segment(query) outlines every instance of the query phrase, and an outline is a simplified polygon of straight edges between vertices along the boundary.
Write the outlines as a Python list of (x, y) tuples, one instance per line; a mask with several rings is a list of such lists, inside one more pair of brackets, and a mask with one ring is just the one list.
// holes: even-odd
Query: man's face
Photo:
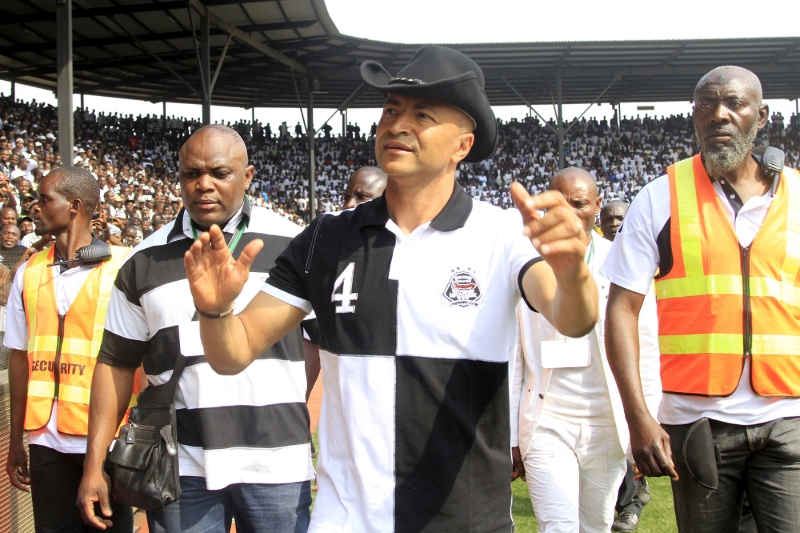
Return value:
[(450, 166), (456, 164), (468, 154), (475, 136), (469, 132), (469, 118), (462, 112), (453, 106), (444, 102), (413, 97), (390, 94), (385, 102), (381, 118), (378, 124), (375, 145), (376, 157), (381, 168), (392, 178), (401, 178), (407, 176), (438, 176)]
[(22, 201), (22, 207), (25, 212), (28, 212), (30, 209), (30, 207), (34, 200), (32, 198), (28, 197), (28, 198)]
[(7, 250), (16, 247), (20, 239), (20, 232), (16, 225), (10, 224), (4, 224), (0, 233), (0, 244), (2, 245), (2, 249)]
[(22, 236), (28, 235), (34, 231), (34, 227), (32, 222), (28, 220), (23, 220), (19, 225), (20, 232)]
[(0, 212), (0, 225), (16, 225), (17, 218), (17, 214), (14, 208), (5, 207)]
[(44, 178), (39, 188), (39, 199), (32, 210), (31, 215), (34, 220), (36, 227), (35, 233), (40, 236), (44, 234), (59, 235), (68, 227), (71, 221), (71, 204), (56, 188), (61, 179), (60, 173), (57, 169)]
[(1, 159), (3, 163), (5, 163), (9, 162), (11, 156), (11, 152), (8, 150), (3, 150), (1, 151), (0, 152), (0, 161)]
[(351, 177), (343, 194), (344, 209), (349, 209), (359, 204), (373, 199), (380, 196), (383, 192), (385, 188), (385, 181), (363, 169), (359, 169)]
[(137, 233), (135, 229), (128, 225), (123, 231), (121, 237), (122, 242), (124, 246), (130, 247), (134, 247), (137, 237)]
[(22, 196), (26, 196), (30, 191), (32, 187), (30, 181), (23, 179), (24, 180), (20, 180), (18, 187), (19, 192), (21, 197)]
[(144, 231), (150, 230), (152, 228), (152, 224), (150, 220), (146, 218), (141, 221), (141, 226)]
[(758, 94), (742, 79), (723, 71), (718, 75), (712, 76), (695, 91), (695, 102), (693, 114), (696, 136), (705, 160), (708, 172), (713, 177), (719, 177), (736, 168), (746, 159), (759, 129), (765, 126), (768, 116), (768, 106), (760, 104)]
[(550, 188), (561, 192), (572, 207), (574, 211), (581, 221), (585, 231), (588, 235), (593, 229), (596, 216), (600, 209), (601, 199), (597, 198), (596, 190), (586, 180), (567, 177), (555, 180)]
[[(249, 185), (254, 172), (253, 166), (248, 166), (246, 148), (234, 137), (224, 132), (207, 129), (196, 134), (185, 143), (180, 153), (179, 172), (183, 203), (193, 220), (199, 225), (205, 228), (228, 221), (240, 207), (244, 197), (244, 192)], [(170, 216), (171, 206), (165, 206), (164, 212)]]
[(601, 210), (600, 219), (600, 225), (604, 238), (613, 242), (627, 212), (627, 205), (615, 202), (615, 203), (608, 205)]

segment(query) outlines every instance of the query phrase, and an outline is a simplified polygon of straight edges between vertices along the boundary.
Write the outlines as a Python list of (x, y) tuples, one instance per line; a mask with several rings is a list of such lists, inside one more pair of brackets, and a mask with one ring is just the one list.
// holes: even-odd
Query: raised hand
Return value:
[[(548, 191), (534, 196), (530, 195), (520, 183), (514, 181), (510, 188), (512, 198), (523, 218), (523, 232), (531, 241), (533, 245), (549, 265), (558, 278), (571, 279), (579, 275), (583, 267), (586, 250), (584, 229), (579, 219), (562, 194), (557, 191)], [(542, 217), (538, 211), (546, 211)]]
[(210, 314), (224, 313), (231, 309), (234, 300), (241, 292), (249, 277), (249, 271), (254, 259), (263, 246), (263, 241), (257, 239), (249, 243), (242, 251), (238, 260), (234, 260), (225, 242), (223, 233), (217, 225), (213, 225), (208, 232), (202, 233), (185, 254), (184, 261), (191, 292), (197, 309)]

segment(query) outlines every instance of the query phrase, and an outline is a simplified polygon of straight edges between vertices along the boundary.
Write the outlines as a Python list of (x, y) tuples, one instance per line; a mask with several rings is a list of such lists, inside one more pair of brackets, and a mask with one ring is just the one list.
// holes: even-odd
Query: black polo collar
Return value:
[(432, 220), (430, 224), (435, 230), (445, 232), (454, 231), (463, 227), (470, 216), (473, 206), (473, 201), (460, 185), (456, 182), (451, 196), (447, 203), (437, 216)]
[[(462, 228), (470, 216), (473, 206), (473, 201), (459, 184), (455, 182), (453, 192), (444, 207), (430, 223), (431, 227), (437, 231), (446, 232), (452, 231)], [(363, 208), (363, 212), (360, 223), (361, 226), (375, 225), (384, 226), (390, 219), (384, 193), (381, 197), (361, 205), (357, 210)]]
[[(182, 207), (174, 220), (174, 224), (167, 237), (167, 242), (169, 242), (175, 237), (179, 235), (185, 235), (183, 231), (184, 230), (183, 225), (184, 214), (186, 210)], [(243, 202), (241, 210), (242, 216), (246, 218), (249, 226), (251, 215), (251, 205), (249, 200), (246, 197)]]

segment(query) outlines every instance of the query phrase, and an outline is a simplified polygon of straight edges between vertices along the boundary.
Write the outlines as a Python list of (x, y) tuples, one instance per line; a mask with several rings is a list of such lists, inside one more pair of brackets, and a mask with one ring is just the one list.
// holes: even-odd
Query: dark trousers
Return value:
[(674, 464), (680, 480), (672, 483), (677, 523), (680, 532), (725, 533), (739, 531), (743, 497), (746, 493), (759, 533), (800, 533), (800, 418), (795, 417), (747, 426), (710, 421), (714, 443), (719, 449), (718, 471), (719, 475), (719, 488), (712, 492), (702, 486), (691, 477), (682, 456), (682, 445), (690, 425), (663, 425), (670, 437)]
[(641, 517), (642, 505), (638, 497), (638, 493), (640, 482), (634, 479), (635, 475), (630, 461), (627, 461), (627, 470), (619, 489), (617, 503), (615, 508), (618, 514), (624, 512), (634, 513), (637, 517)]
[[(84, 454), (65, 454), (44, 446), (29, 445), (30, 469), (32, 499), (36, 533), (80, 533), (101, 531), (83, 524), (76, 502), (78, 491), (83, 471)], [(131, 533), (133, 528), (132, 507), (117, 504), (112, 498), (111, 502), (113, 527), (106, 529), (106, 533)], [(106, 463), (106, 471), (113, 480), (113, 465)], [(99, 506), (95, 505), (95, 514), (101, 516)]]

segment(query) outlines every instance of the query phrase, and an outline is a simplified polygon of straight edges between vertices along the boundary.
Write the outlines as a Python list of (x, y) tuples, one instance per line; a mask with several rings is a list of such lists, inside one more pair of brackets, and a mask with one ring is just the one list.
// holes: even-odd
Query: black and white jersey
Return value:
[[(309, 417), (305, 402), (306, 382), (301, 329), (297, 328), (256, 360), (244, 371), (234, 376), (220, 376), (206, 362), (199, 334), (199, 325), (183, 262), (184, 255), (194, 240), (190, 218), (183, 210), (175, 221), (160, 229), (137, 247), (119, 272), (108, 308), (105, 333), (98, 360), (109, 365), (136, 367), (142, 364), (150, 382), (159, 386), (169, 380), (178, 357), (186, 357), (186, 367), (180, 378), (175, 398), (177, 413), (180, 475), (205, 477), (208, 490), (219, 489), (234, 483), (283, 483), (304, 481), (313, 478), (309, 439)], [(229, 242), (244, 216), (250, 221), (233, 254), (235, 258), (251, 240), (260, 239), (266, 243), (252, 266), (250, 279), (235, 303), (235, 309), (240, 312), (260, 290), (275, 259), (301, 229), (276, 213), (244, 203), (242, 209), (223, 229)]]
[(470, 199), (458, 185), (439, 216), (406, 236), (389, 217), (384, 197), (336, 215), (323, 215), (302, 232), (277, 260), (263, 291), (302, 309), (315, 311), (320, 329), (321, 356), (324, 391), (320, 423), (319, 486), (311, 527), (311, 532), (490, 532), (511, 530), (510, 445), (508, 362), (518, 345), (515, 307), (520, 297), (519, 280), (538, 255), (523, 234), (519, 212), (508, 212)]

